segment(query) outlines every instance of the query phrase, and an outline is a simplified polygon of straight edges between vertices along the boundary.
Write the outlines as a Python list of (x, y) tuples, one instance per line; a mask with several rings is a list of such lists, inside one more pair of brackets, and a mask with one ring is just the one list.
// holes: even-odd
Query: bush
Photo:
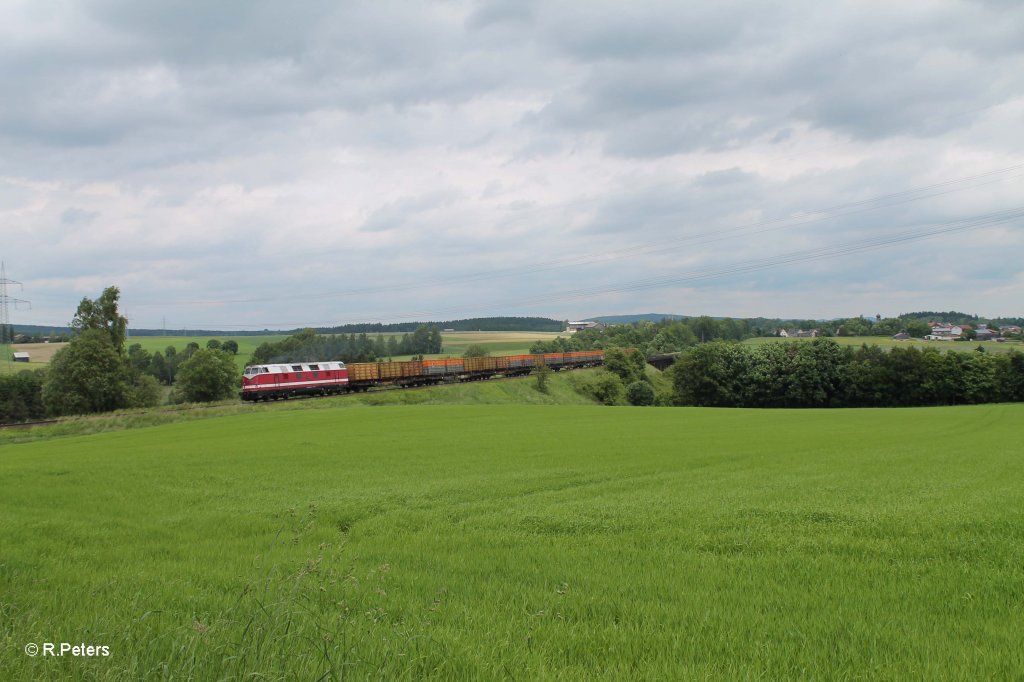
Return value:
[(156, 378), (147, 374), (138, 376), (131, 388), (129, 395), (129, 402), (132, 407), (152, 407), (160, 405), (163, 401), (163, 392), (159, 382)]
[(464, 358), (488, 357), (490, 356), (490, 352), (484, 345), (474, 344), (467, 348), (463, 355)]
[(650, 406), (655, 404), (655, 392), (651, 384), (645, 381), (637, 381), (630, 384), (626, 387), (626, 399), (631, 405), (638, 406)]
[(44, 370), (24, 370), (16, 374), (6, 375), (0, 375), (0, 422), (9, 423), (42, 419), (45, 415), (45, 409), (42, 400), (42, 390), (45, 374)]
[(582, 388), (585, 393), (605, 405), (617, 405), (622, 404), (625, 390), (622, 382), (617, 375), (603, 371), (597, 378), (583, 385)]

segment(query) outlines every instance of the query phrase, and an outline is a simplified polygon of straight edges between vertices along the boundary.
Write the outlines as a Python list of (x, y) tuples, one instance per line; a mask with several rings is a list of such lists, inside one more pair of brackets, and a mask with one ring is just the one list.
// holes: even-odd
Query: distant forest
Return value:
[(318, 328), (317, 331), (322, 334), (341, 334), (364, 333), (368, 334), (385, 333), (405, 333), (414, 332), (423, 325), (435, 326), (442, 330), (449, 330), (461, 332), (478, 331), (502, 331), (561, 332), (567, 328), (567, 322), (541, 317), (490, 317), (434, 322), (413, 322), (386, 324), (354, 324), (325, 328)]
[[(935, 321), (976, 326), (983, 322), (995, 327), (1002, 325), (1024, 326), (1024, 317), (987, 318), (956, 311), (941, 312), (922, 311), (902, 314), (894, 318), (862, 317), (828, 320), (766, 318), (689, 317), (685, 316), (648, 314), (632, 316), (627, 315), (586, 318), (616, 324), (637, 324), (641, 322), (686, 321), (689, 325), (701, 327), (697, 320), (723, 323), (728, 330), (718, 338), (743, 338), (751, 336), (774, 336), (782, 329), (818, 329), (823, 336), (884, 336), (907, 331), (909, 323)], [(560, 332), (566, 330), (567, 322), (543, 317), (487, 317), (433, 322), (365, 323), (316, 328), (318, 334), (365, 334), (412, 333), (422, 326), (434, 326), (444, 331), (505, 331)], [(286, 330), (235, 331), (194, 329), (132, 329), (128, 330), (130, 336), (192, 336), (196, 337), (261, 336), (272, 334), (296, 334), (302, 329)], [(32, 325), (13, 325), (15, 335), (25, 335), (31, 341), (49, 337), (71, 336), (72, 328)]]

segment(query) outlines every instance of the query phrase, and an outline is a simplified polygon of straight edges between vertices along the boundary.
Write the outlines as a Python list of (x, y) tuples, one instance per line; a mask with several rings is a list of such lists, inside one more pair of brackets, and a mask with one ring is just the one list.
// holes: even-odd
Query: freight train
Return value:
[(541, 364), (557, 370), (599, 366), (604, 362), (603, 350), (559, 353), (466, 358), (455, 358), (389, 362), (345, 363), (338, 361), (281, 363), (247, 366), (243, 374), (240, 399), (254, 401), (284, 399), (301, 396), (329, 395), (366, 390), (381, 386), (405, 387), (486, 379), (497, 376), (507, 377), (525, 375)]

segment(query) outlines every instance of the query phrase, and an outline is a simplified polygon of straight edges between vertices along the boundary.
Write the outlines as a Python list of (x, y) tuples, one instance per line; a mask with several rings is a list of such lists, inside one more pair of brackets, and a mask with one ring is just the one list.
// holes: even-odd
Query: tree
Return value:
[(837, 332), (838, 336), (863, 336), (870, 335), (871, 331), (871, 324), (862, 318), (849, 318), (843, 321), (840, 325)]
[(26, 370), (15, 374), (0, 375), (0, 421), (11, 422), (39, 419), (45, 417), (45, 408), (42, 401), (42, 390), (45, 374), (43, 370), (30, 371)]
[(238, 343), (232, 339), (228, 339), (221, 344), (221, 349), (234, 355), (238, 352), (239, 348)]
[(107, 287), (98, 299), (92, 300), (84, 297), (78, 307), (70, 326), (79, 334), (89, 329), (101, 330), (108, 334), (116, 353), (123, 354), (127, 331), (127, 319), (118, 312), (119, 289), (115, 286)]
[(217, 339), (209, 339), (206, 344), (206, 348), (212, 350), (218, 350), (222, 348), (221, 342)]
[(911, 320), (906, 323), (906, 333), (913, 338), (923, 338), (931, 333), (931, 328), (926, 322), (918, 320)]
[(162, 352), (158, 351), (153, 354), (149, 367), (149, 373), (161, 383), (169, 385), (174, 380), (170, 373), (170, 367)]
[(1015, 402), (1024, 401), (1024, 354), (1013, 350), (1001, 359), (1000, 386), (1001, 399)]
[(113, 410), (128, 406), (130, 402), (131, 375), (129, 366), (124, 362), (115, 349), (108, 329), (86, 328), (65, 347), (53, 355), (43, 388), (43, 400), (49, 412), (56, 415), (81, 414)]
[(230, 354), (220, 350), (201, 349), (193, 352), (190, 357), (179, 366), (176, 378), (177, 391), (182, 399), (189, 402), (209, 402), (230, 397), (238, 390), (239, 375), (234, 359)]
[(142, 348), (141, 344), (136, 343), (130, 346), (128, 352), (128, 361), (133, 370), (138, 373), (148, 373), (153, 359), (152, 355), (147, 351)]
[(154, 376), (147, 374), (141, 374), (135, 377), (129, 391), (129, 404), (133, 407), (153, 407), (161, 404), (163, 400), (163, 392), (161, 389), (159, 381)]
[(715, 407), (734, 407), (744, 405), (747, 398), (747, 383), (749, 359), (744, 347), (734, 343), (717, 341), (698, 345), (686, 352), (670, 369), (675, 391), (676, 404)]
[(464, 358), (490, 357), (490, 352), (484, 345), (474, 344), (467, 348), (463, 355)]
[[(604, 368), (618, 376), (624, 384), (632, 383), (643, 379), (643, 365), (638, 366), (621, 348), (612, 348), (605, 351), (604, 362)], [(639, 353), (634, 353), (634, 355), (639, 355)]]
[(709, 316), (701, 316), (694, 319), (689, 322), (692, 332), (702, 343), (721, 338), (718, 322)]
[(547, 383), (552, 373), (551, 368), (542, 360), (535, 364), (532, 373), (534, 375), (536, 382), (536, 388), (540, 393), (548, 393), (548, 387)]

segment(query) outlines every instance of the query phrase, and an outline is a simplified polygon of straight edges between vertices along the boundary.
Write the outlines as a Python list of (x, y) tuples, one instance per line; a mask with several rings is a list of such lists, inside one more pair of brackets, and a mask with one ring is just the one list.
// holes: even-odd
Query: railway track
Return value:
[[(431, 384), (413, 385), (380, 385), (333, 395), (314, 395), (294, 396), (283, 398), (280, 402), (295, 400), (313, 399), (327, 397), (343, 397), (352, 395), (393, 391), (410, 391), (428, 389), (448, 385), (454, 385), (476, 381), (484, 381), (522, 378), (527, 375), (508, 375), (497, 374), (492, 376), (475, 378), (471, 380), (461, 381), (443, 381)], [(20, 429), (51, 425), (60, 423), (62, 419), (51, 419), (26, 422), (0, 424), (0, 430), (7, 429)], [(163, 412), (182, 412), (198, 410), (215, 409), (226, 406), (223, 404), (214, 404), (210, 405), (194, 405), (186, 407), (166, 407)], [(248, 405), (255, 406), (279, 401), (240, 401), (230, 405)], [(136, 416), (148, 414), (147, 411), (120, 412), (117, 416)], [(562, 368), (552, 371), (571, 371), (576, 368)], [(97, 416), (110, 413), (97, 413), (89, 416)]]
[(0, 429), (8, 429), (29, 428), (37, 426), (47, 425), (59, 423), (60, 420), (56, 419), (50, 420), (41, 420), (28, 422), (8, 423), (0, 424)]

